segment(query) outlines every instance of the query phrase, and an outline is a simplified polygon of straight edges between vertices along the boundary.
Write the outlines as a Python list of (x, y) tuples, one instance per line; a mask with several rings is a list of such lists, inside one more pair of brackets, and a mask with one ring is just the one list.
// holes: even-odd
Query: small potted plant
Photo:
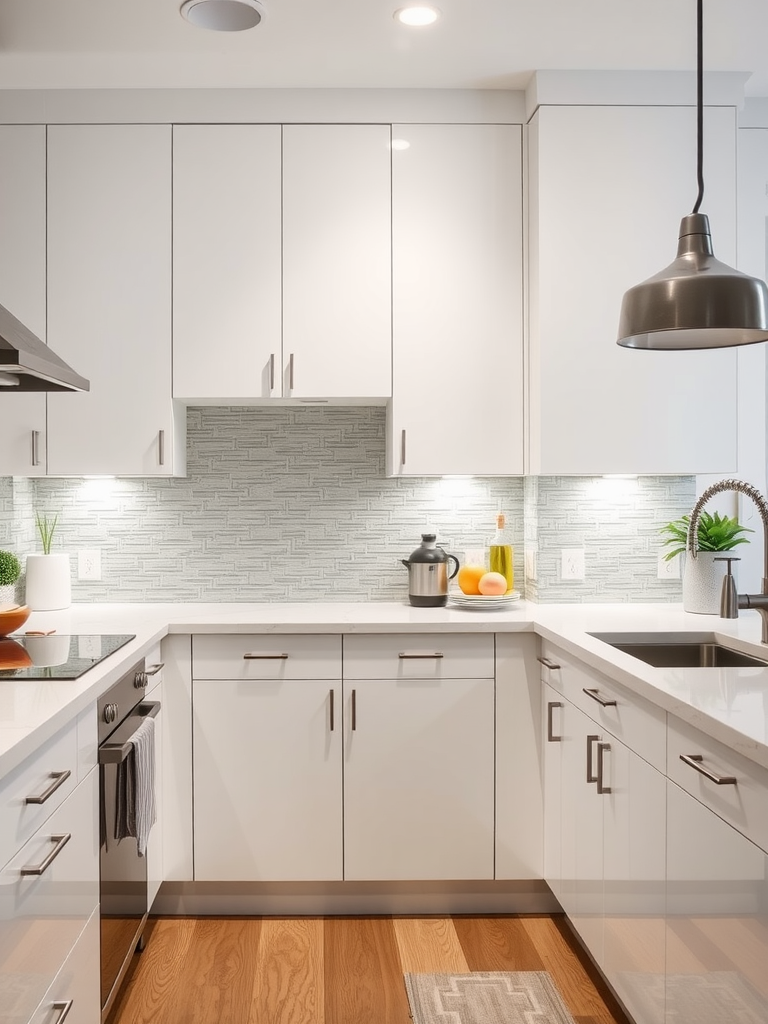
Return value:
[[(696, 544), (697, 554), (695, 558), (689, 555), (683, 559), (683, 606), (685, 611), (709, 614), (719, 614), (723, 578), (726, 573), (726, 563), (716, 560), (739, 545), (750, 542), (743, 534), (755, 532), (741, 525), (735, 517), (702, 511), (699, 516)], [(686, 553), (690, 516), (686, 515), (664, 525), (660, 531), (664, 537), (663, 544), (671, 549), (664, 556), (666, 561)]]
[(21, 574), (21, 564), (16, 555), (6, 550), (0, 550), (0, 607), (6, 604), (16, 604), (16, 584)]
[(52, 553), (53, 538), (58, 522), (58, 514), (51, 517), (36, 512), (35, 517), (36, 528), (42, 545), (43, 552), (28, 555), (26, 559), (26, 603), (33, 610), (56, 610), (66, 608), (71, 604), (71, 580), (70, 559), (67, 553)]

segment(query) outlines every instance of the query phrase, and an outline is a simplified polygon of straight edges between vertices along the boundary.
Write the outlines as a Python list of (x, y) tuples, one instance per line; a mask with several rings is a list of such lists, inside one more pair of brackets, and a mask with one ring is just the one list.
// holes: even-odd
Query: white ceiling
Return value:
[[(211, 32), (190, 25), (179, 16), (180, 0), (0, 0), (0, 88), (394, 88), (523, 89), (534, 69), (691, 70), (695, 67), (695, 0), (436, 0), (443, 16), (433, 28), (409, 29), (393, 21), (392, 12), (407, 0), (266, 0), (267, 17), (259, 27), (245, 32)], [(705, 70), (750, 72), (747, 96), (768, 96), (768, 2), (764, 0), (705, 0)]]

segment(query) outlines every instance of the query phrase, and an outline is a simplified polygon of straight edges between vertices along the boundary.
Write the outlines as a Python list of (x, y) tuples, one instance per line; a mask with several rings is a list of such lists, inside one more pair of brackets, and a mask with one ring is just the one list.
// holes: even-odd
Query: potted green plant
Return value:
[(750, 542), (743, 534), (755, 532), (740, 524), (735, 517), (702, 511), (699, 516), (696, 543), (696, 557), (686, 555), (690, 516), (686, 515), (664, 525), (660, 531), (664, 537), (663, 544), (671, 549), (664, 556), (666, 561), (683, 554), (683, 606), (685, 611), (707, 614), (719, 614), (722, 580), (726, 573), (726, 562), (717, 560), (738, 546)]
[(15, 554), (6, 550), (0, 550), (0, 605), (16, 603), (16, 584), (21, 574), (21, 563)]
[(35, 512), (35, 522), (43, 552), (28, 555), (26, 559), (26, 603), (33, 610), (56, 610), (66, 608), (71, 604), (71, 572), (69, 555), (65, 553), (52, 553), (53, 538), (59, 519), (58, 514), (50, 516)]

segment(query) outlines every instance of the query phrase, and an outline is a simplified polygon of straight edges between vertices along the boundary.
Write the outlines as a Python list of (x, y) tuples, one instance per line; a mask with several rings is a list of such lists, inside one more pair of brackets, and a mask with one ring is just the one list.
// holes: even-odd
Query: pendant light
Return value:
[(680, 228), (677, 258), (661, 272), (628, 290), (623, 297), (620, 318), (618, 344), (628, 348), (661, 350), (706, 349), (745, 345), (768, 340), (768, 289), (763, 281), (743, 274), (714, 258), (708, 217), (699, 211), (704, 191), (703, 166), (703, 0), (697, 0), (697, 162), (698, 194), (692, 213), (683, 217)]

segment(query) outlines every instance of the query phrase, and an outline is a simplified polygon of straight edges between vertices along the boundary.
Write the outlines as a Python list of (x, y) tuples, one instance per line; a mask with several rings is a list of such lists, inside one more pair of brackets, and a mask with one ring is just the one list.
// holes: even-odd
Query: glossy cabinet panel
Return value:
[(491, 879), (494, 873), (494, 686), (493, 679), (378, 679), (344, 679), (344, 820), (345, 878), (350, 880)]
[(99, 1024), (101, 1017), (99, 978), (96, 968), (100, 956), (98, 911), (94, 911), (86, 926), (30, 1021), (30, 1024), (55, 1024), (66, 1019), (67, 1024)]
[(559, 898), (562, 884), (562, 848), (563, 844), (562, 829), (563, 802), (562, 791), (562, 753), (564, 716), (562, 695), (543, 682), (542, 689), (544, 733), (542, 739), (544, 807), (543, 876), (555, 895)]
[(250, 680), (193, 680), (194, 865), (196, 881), (248, 880), (263, 881), (341, 880), (342, 876), (342, 799), (341, 778), (342, 732), (340, 683), (328, 680), (262, 678)]
[(768, 1017), (768, 855), (705, 806), (670, 781), (668, 785), (668, 812), (666, 984), (666, 1024), (701, 1024), (701, 1020), (764, 1022)]

